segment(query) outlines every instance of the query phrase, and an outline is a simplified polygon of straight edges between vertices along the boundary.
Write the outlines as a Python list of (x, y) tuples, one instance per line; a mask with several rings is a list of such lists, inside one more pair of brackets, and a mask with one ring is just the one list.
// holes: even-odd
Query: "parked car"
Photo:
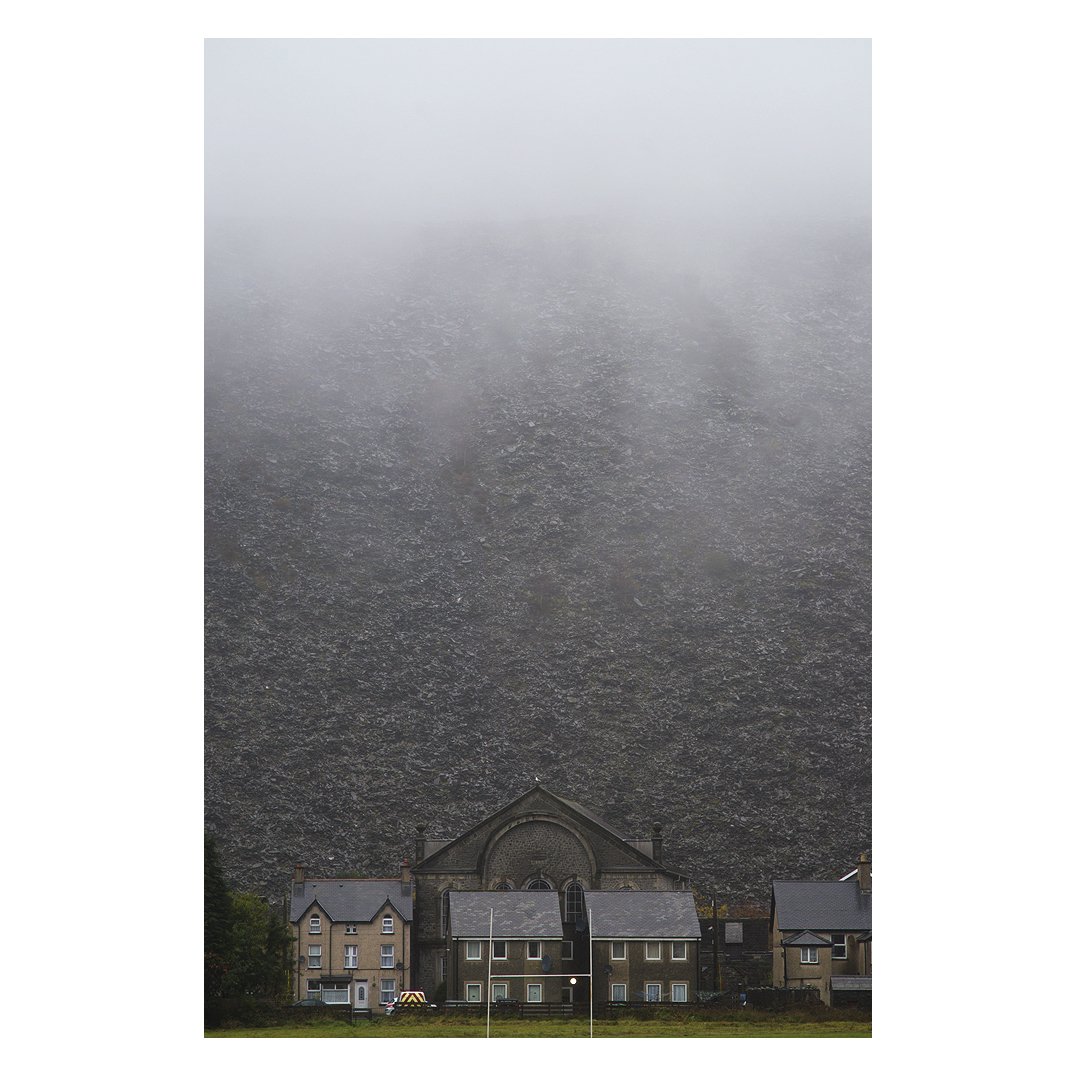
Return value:
[(323, 1000), (314, 998), (307, 998), (295, 1002), (291, 1004), (294, 1007), (309, 1007), (326, 1006), (327, 1004)]
[(427, 1001), (423, 991), (404, 991), (385, 1006), (385, 1016), (391, 1016), (399, 1011), (416, 1012), (422, 1012), (437, 1009), (436, 1004)]

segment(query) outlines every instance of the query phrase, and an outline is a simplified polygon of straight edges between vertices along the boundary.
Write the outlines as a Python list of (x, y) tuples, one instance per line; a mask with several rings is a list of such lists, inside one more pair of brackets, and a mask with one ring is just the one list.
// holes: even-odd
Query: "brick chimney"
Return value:
[(656, 822), (653, 824), (652, 837), (652, 856), (655, 861), (660, 864), (663, 862), (663, 851), (662, 824)]
[(871, 882), (871, 863), (869, 854), (863, 851), (858, 858), (857, 871), (857, 879), (860, 892), (866, 894), (871, 892), (872, 887)]
[(412, 878), (409, 860), (405, 857), (402, 862), (401, 875), (401, 896), (411, 897), (412, 892)]
[(421, 824), (416, 825), (415, 855), (416, 861), (420, 862), (424, 859), (425, 853), (425, 825)]
[(302, 864), (297, 864), (294, 869), (292, 883), (292, 896), (296, 898), (303, 898), (305, 891), (305, 872)]

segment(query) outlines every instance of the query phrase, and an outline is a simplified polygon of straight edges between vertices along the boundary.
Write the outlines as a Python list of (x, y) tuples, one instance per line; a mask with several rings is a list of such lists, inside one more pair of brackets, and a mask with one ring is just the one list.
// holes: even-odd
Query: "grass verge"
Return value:
[[(871, 1020), (865, 1017), (810, 1018), (779, 1015), (746, 1014), (710, 1019), (688, 1019), (669, 1022), (623, 1018), (616, 1021), (595, 1021), (594, 1038), (692, 1038), (696, 1037), (779, 1038), (862, 1038), (871, 1036)], [(258, 1028), (206, 1030), (206, 1038), (379, 1038), (481, 1038), (486, 1036), (486, 1021), (463, 1018), (409, 1018), (395, 1019), (378, 1018), (350, 1023), (338, 1021), (308, 1022), (301, 1025)], [(491, 1038), (581, 1038), (589, 1036), (588, 1021), (578, 1019), (499, 1019), (492, 1023)]]

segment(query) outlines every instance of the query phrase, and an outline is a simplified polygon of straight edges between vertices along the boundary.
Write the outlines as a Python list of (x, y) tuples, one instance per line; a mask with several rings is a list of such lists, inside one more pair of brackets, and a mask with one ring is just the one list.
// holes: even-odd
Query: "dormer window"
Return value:
[(309, 933), (314, 934), (320, 934), (322, 930), (321, 923), (321, 916), (310, 916), (309, 925)]
[(394, 934), (394, 918), (391, 916), (385, 916), (382, 920), (381, 934)]

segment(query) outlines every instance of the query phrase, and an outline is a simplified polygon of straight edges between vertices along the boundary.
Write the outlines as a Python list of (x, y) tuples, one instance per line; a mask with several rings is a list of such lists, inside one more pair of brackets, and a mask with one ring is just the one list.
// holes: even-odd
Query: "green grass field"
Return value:
[[(871, 1018), (784, 1016), (752, 1013), (711, 1019), (688, 1019), (673, 1021), (640, 1020), (625, 1018), (615, 1021), (596, 1021), (594, 1027), (595, 1038), (644, 1038), (735, 1037), (740, 1038), (871, 1037)], [(206, 1030), (206, 1037), (276, 1038), (307, 1037), (317, 1038), (424, 1037), (476, 1038), (486, 1036), (486, 1022), (471, 1018), (448, 1018), (376, 1019), (351, 1023), (339, 1021), (314, 1021), (287, 1027)], [(491, 1025), (492, 1038), (557, 1038), (588, 1037), (588, 1020), (498, 1018)]]

